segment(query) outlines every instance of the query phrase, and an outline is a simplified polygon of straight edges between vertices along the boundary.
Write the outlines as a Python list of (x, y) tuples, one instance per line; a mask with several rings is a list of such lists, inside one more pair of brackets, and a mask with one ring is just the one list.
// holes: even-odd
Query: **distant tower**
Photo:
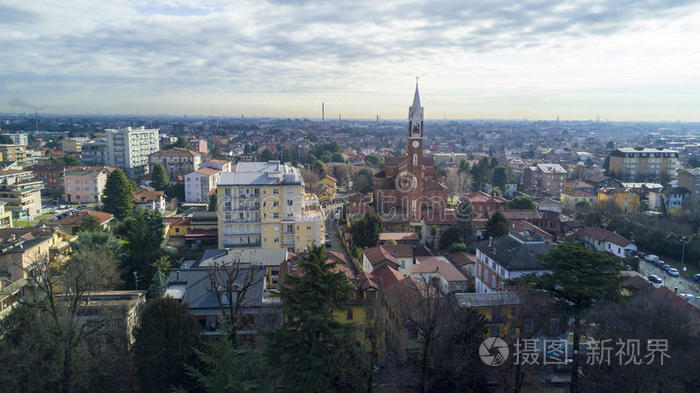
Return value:
[(322, 122), (325, 122), (325, 103), (322, 102)]
[(376, 118), (376, 122), (379, 122), (379, 115), (377, 115)]
[(558, 114), (556, 120), (558, 123), (560, 121), (559, 116)]
[(338, 122), (340, 123), (342, 121), (341, 114), (339, 114), (338, 117)]

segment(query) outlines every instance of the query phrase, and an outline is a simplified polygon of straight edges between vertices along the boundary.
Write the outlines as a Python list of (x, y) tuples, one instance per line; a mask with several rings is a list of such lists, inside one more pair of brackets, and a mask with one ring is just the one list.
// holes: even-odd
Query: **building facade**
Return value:
[(678, 151), (668, 149), (644, 148), (621, 148), (614, 150), (610, 153), (608, 171), (611, 177), (626, 181), (636, 181), (655, 180), (659, 181), (665, 179), (669, 180), (675, 176), (678, 165), (678, 159), (679, 155)]
[(159, 150), (159, 138), (158, 129), (147, 129), (142, 126), (138, 128), (129, 127), (118, 129), (110, 129), (106, 130), (106, 163), (108, 166), (121, 168), (129, 177), (136, 178), (140, 178), (148, 173), (148, 156)]
[(82, 145), (80, 154), (81, 164), (87, 166), (105, 166), (107, 161), (107, 155), (106, 151), (107, 147), (106, 141), (103, 139), (98, 139), (91, 141), (87, 142)]
[(64, 201), (71, 203), (78, 203), (101, 202), (102, 198), (102, 194), (109, 175), (114, 169), (110, 167), (72, 167), (64, 170), (63, 178), (64, 192)]
[(0, 144), (0, 161), (11, 161), (9, 162), (18, 161), (25, 161), (27, 157), (26, 149), (26, 145), (16, 144)]
[(692, 169), (682, 169), (678, 171), (678, 187), (683, 187), (687, 189), (690, 193), (692, 198), (698, 198), (700, 195), (700, 168), (694, 168)]
[(175, 147), (177, 148), (158, 151), (151, 154), (149, 157), (150, 170), (154, 165), (159, 163), (163, 165), (168, 173), (169, 177), (173, 178), (190, 173), (199, 169), (201, 162), (201, 154), (187, 149)]
[(87, 143), (89, 140), (89, 138), (83, 137), (65, 138), (61, 140), (61, 150), (67, 153), (81, 153), (82, 148), (83, 144)]
[(407, 153), (396, 157), (388, 157), (385, 161), (385, 169), (374, 176), (374, 197), (377, 213), (392, 221), (408, 222), (412, 225), (419, 225), (424, 218), (431, 218), (435, 216), (444, 218), (447, 205), (447, 188), (436, 176), (434, 160), (432, 156), (424, 156), (424, 111), (420, 103), (418, 85), (416, 84), (413, 103), (409, 109), (407, 143)]
[(525, 168), (523, 172), (523, 185), (526, 191), (538, 191), (543, 192), (551, 196), (559, 196), (564, 190), (567, 172), (560, 164), (539, 164)]
[(201, 168), (185, 175), (185, 202), (208, 202), (210, 194), (215, 190), (218, 184), (221, 171), (217, 169), (207, 168)]
[(217, 188), (219, 248), (242, 247), (285, 248), (291, 251), (302, 251), (312, 244), (323, 245), (324, 233), (324, 216), (317, 198), (313, 194), (304, 194), (304, 181), (298, 169), (287, 164), (281, 164), (277, 161), (239, 163), (235, 172), (224, 172), (220, 174), (219, 183)]
[(12, 142), (12, 144), (28, 146), (28, 134), (26, 133), (3, 133), (2, 135), (10, 138)]
[(32, 171), (26, 170), (18, 170), (10, 169), (8, 170), (0, 170), (0, 201), (6, 202), (5, 209), (12, 212), (14, 218), (25, 219), (31, 219), (41, 214), (41, 191), (43, 188), (43, 181), (35, 179)]

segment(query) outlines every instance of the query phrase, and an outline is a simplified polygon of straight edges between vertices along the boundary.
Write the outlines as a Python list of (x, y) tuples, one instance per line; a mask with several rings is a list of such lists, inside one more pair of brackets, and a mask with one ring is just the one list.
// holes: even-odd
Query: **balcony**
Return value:
[(239, 248), (256, 247), (260, 247), (262, 242), (258, 241), (257, 242), (245, 243), (225, 243), (224, 246), (228, 248)]

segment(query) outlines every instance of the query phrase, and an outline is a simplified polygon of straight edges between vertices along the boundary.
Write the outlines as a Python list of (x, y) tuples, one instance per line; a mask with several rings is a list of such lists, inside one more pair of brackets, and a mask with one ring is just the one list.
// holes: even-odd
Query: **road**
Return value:
[(696, 297), (700, 296), (700, 285), (697, 283), (681, 277), (673, 277), (652, 263), (640, 258), (640, 264), (639, 271), (645, 276), (654, 274), (660, 277), (663, 281), (663, 285), (672, 290), (677, 289), (678, 293), (689, 293), (695, 295)]
[[(338, 230), (336, 216), (333, 212), (335, 212), (337, 208), (342, 208), (342, 204), (330, 204), (325, 209), (326, 221), (325, 225), (326, 231), (330, 239), (331, 243), (331, 247), (328, 248), (329, 250), (340, 253), (346, 256), (346, 260), (350, 261), (350, 257), (346, 254), (339, 237), (338, 236)], [(350, 262), (346, 265), (354, 274), (358, 273), (355, 268)]]

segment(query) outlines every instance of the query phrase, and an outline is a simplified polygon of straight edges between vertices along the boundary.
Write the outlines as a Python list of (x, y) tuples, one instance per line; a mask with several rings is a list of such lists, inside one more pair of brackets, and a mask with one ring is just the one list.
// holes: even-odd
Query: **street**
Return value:
[[(332, 204), (325, 207), (326, 222), (325, 224), (327, 233), (331, 242), (331, 247), (327, 247), (328, 250), (340, 253), (346, 256), (348, 262), (350, 261), (350, 257), (346, 254), (339, 237), (338, 238), (337, 216), (334, 212), (338, 209), (342, 209), (342, 204)], [(358, 273), (355, 268), (351, 263), (346, 265), (354, 274)]]
[(673, 277), (652, 263), (640, 257), (640, 265), (639, 270), (645, 277), (654, 274), (660, 277), (663, 281), (663, 285), (672, 290), (677, 289), (678, 293), (689, 293), (695, 295), (696, 297), (700, 296), (700, 285), (697, 283), (681, 277)]

